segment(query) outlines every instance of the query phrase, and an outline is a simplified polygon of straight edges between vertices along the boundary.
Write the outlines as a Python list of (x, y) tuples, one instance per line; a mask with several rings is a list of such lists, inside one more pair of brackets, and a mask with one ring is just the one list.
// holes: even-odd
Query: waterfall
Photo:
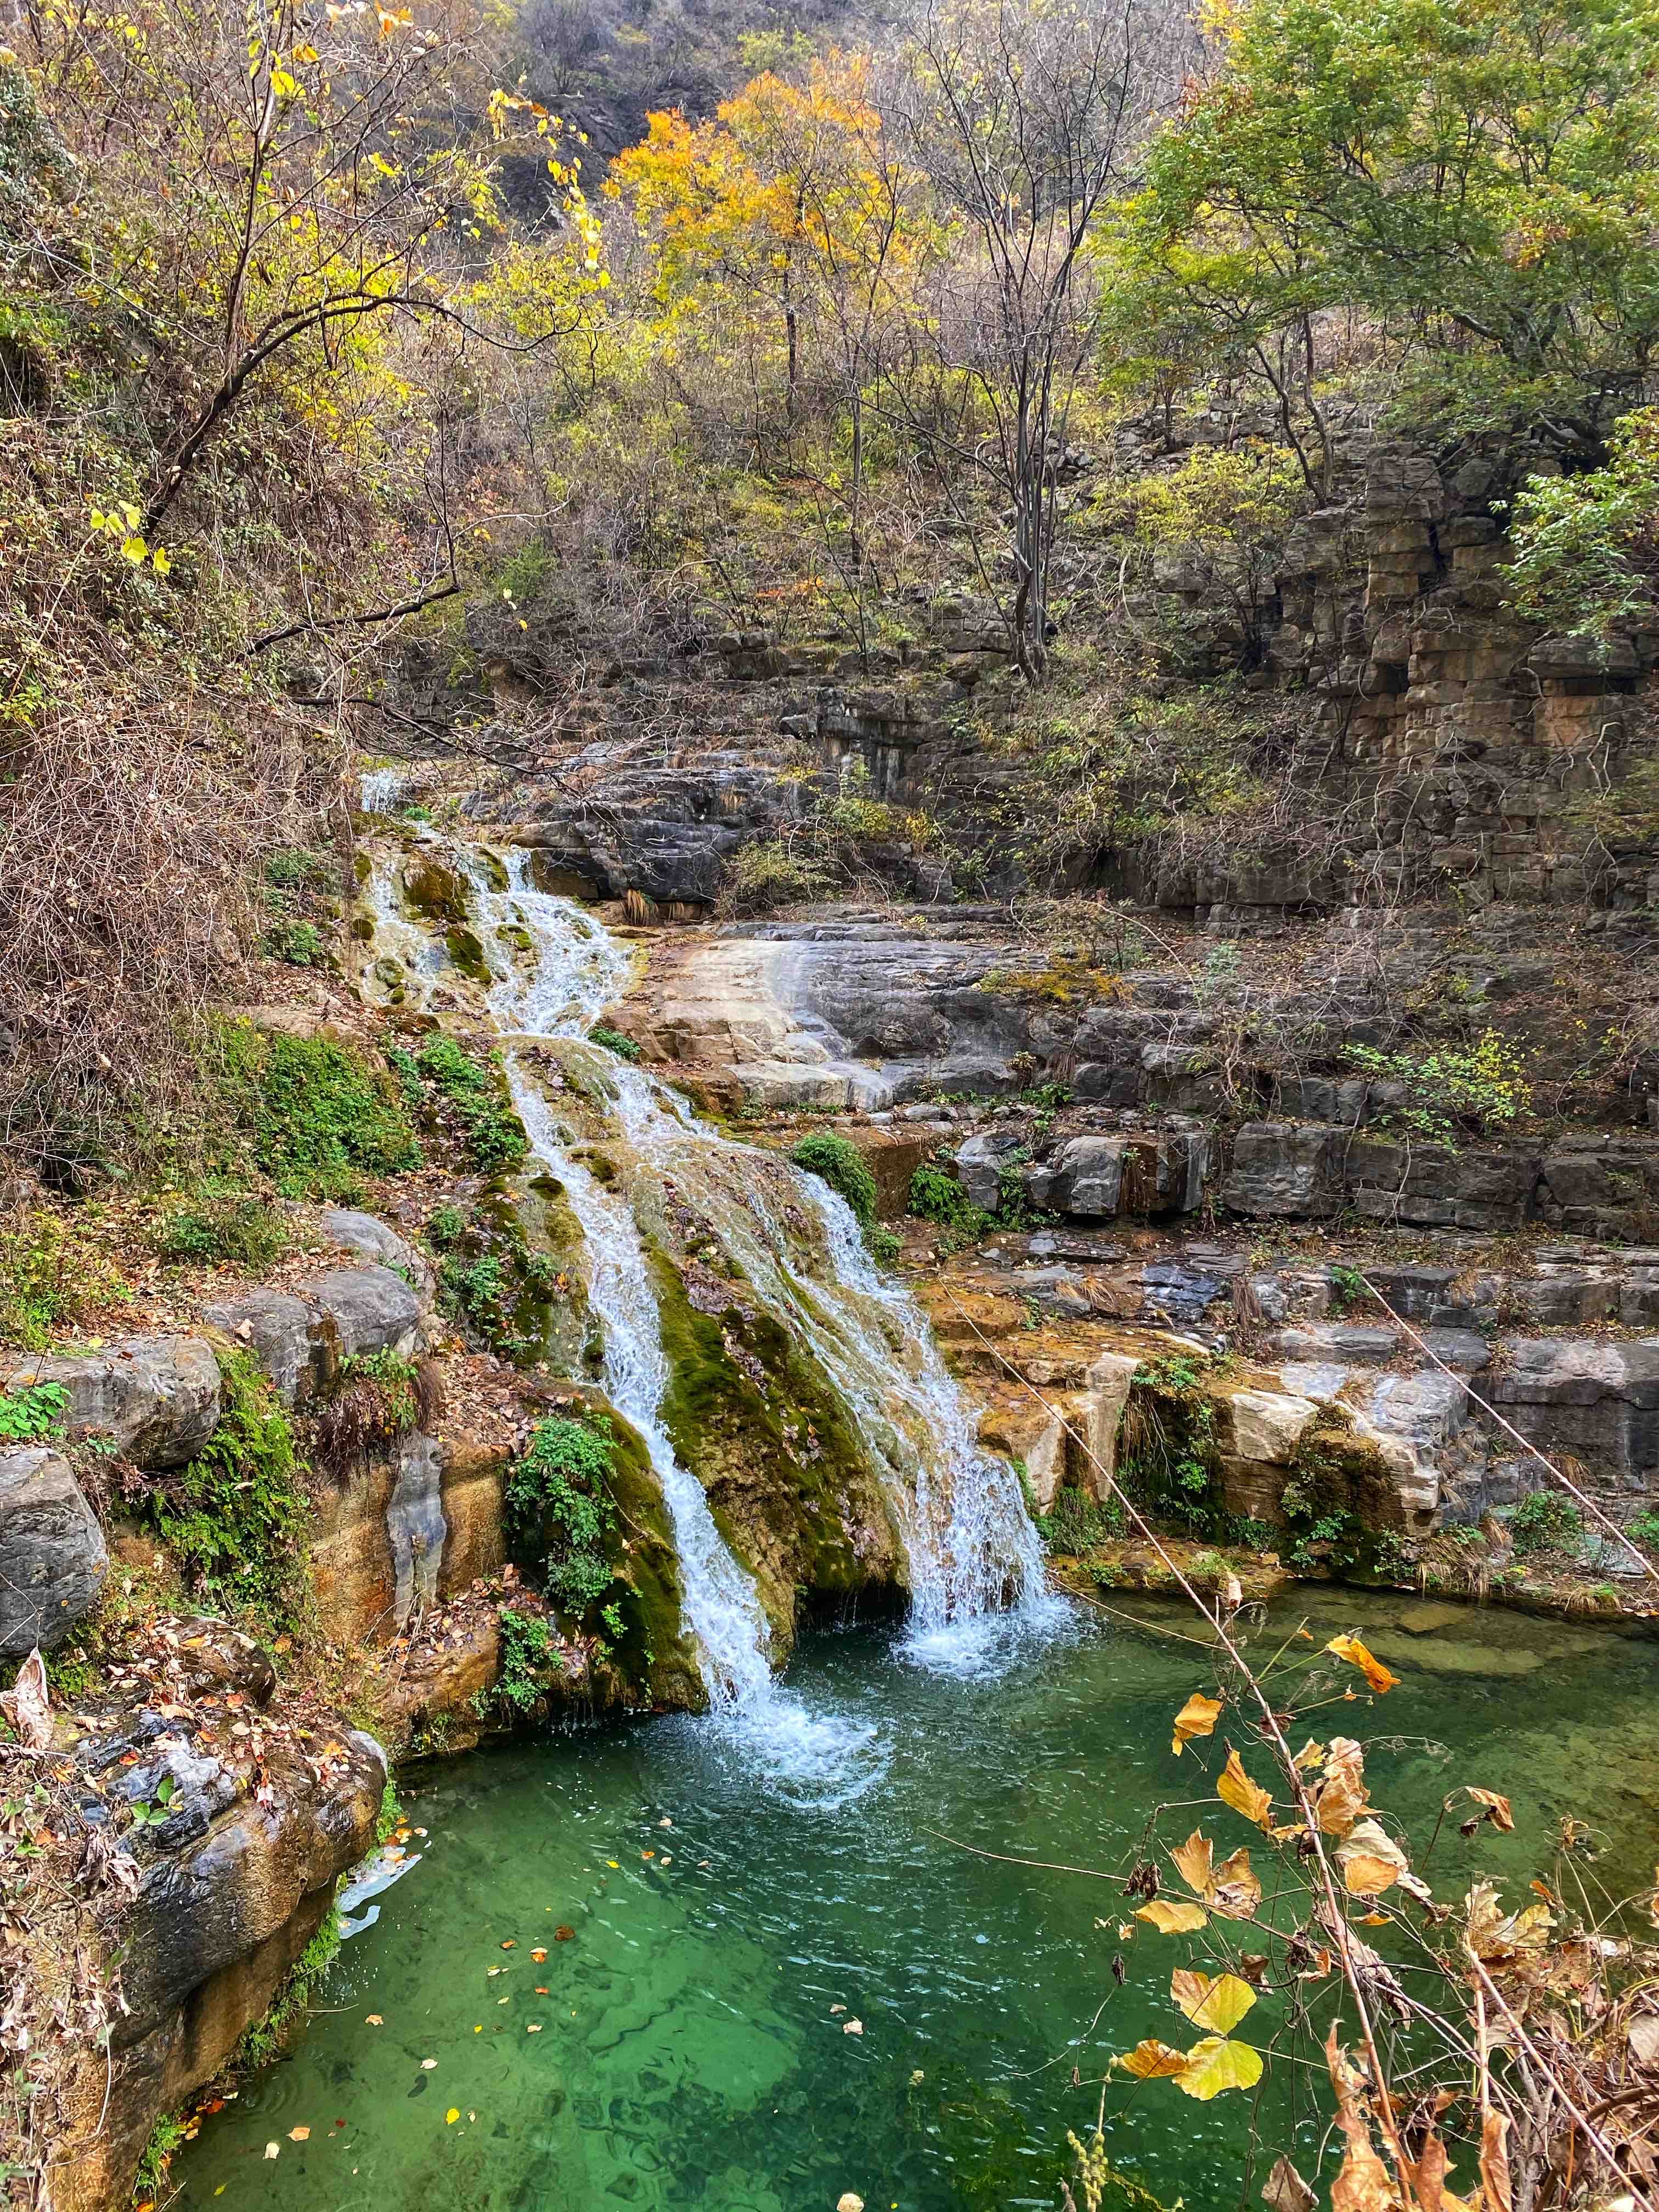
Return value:
[[(471, 884), (479, 935), (494, 977), (488, 1006), (505, 1044), (508, 1083), (533, 1151), (564, 1187), (588, 1244), (590, 1307), (603, 1325), (605, 1391), (644, 1439), (664, 1492), (679, 1555), (685, 1616), (715, 1714), (743, 1726), (782, 1777), (835, 1765), (860, 1787), (878, 1770), (869, 1731), (808, 1715), (779, 1692), (770, 1674), (769, 1627), (753, 1583), (720, 1534), (698, 1480), (682, 1465), (660, 1419), (670, 1376), (641, 1240), (629, 1203), (581, 1166), (515, 1039), (561, 1038), (611, 1098), (622, 1133), (638, 1158), (694, 1195), (768, 1309), (790, 1326), (840, 1392), (879, 1477), (906, 1553), (913, 1601), (908, 1649), (921, 1662), (970, 1672), (992, 1661), (1014, 1635), (1051, 1617), (1039, 1542), (1011, 1469), (977, 1445), (966, 1407), (913, 1297), (873, 1267), (851, 1209), (827, 1185), (775, 1153), (726, 1139), (647, 1073), (584, 1041), (604, 1006), (623, 994), (634, 960), (628, 948), (574, 902), (531, 886), (526, 853), (510, 853), (505, 888), (496, 863), (463, 845), (447, 853)], [(392, 886), (374, 884), (370, 909), (392, 925), (409, 985), (422, 992), (433, 979), (425, 962), (410, 957)], [(502, 951), (520, 931), (532, 950), (522, 966)], [(816, 1224), (817, 1237), (804, 1240), (787, 1215)]]

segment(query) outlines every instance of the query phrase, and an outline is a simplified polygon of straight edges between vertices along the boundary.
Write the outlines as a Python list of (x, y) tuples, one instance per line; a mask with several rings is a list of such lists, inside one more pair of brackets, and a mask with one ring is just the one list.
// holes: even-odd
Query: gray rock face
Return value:
[(1341, 1159), (1350, 1132), (1332, 1126), (1261, 1122), (1243, 1125), (1236, 1135), (1231, 1168), (1222, 1185), (1222, 1200), (1233, 1212), (1293, 1219), (1329, 1217), (1340, 1208), (1342, 1194)]
[(337, 1208), (323, 1212), (319, 1224), (323, 1232), (353, 1252), (405, 1278), (426, 1305), (435, 1297), (435, 1273), (424, 1254), (396, 1231), (371, 1214), (356, 1209)]
[(971, 1202), (988, 1211), (994, 1210), (998, 1201), (1001, 1162), (1012, 1147), (1012, 1140), (1000, 1141), (988, 1134), (969, 1137), (956, 1152), (957, 1177)]
[(34, 1447), (0, 1454), (0, 1655), (21, 1658), (35, 1647), (52, 1650), (95, 1604), (107, 1572), (108, 1557), (103, 1534), (65, 1460), (48, 1449)]
[(321, 1314), (338, 1354), (342, 1358), (390, 1351), (407, 1358), (418, 1350), (423, 1312), (421, 1299), (410, 1284), (386, 1267), (374, 1266), (338, 1269), (307, 1279), (296, 1286), (299, 1294)]
[(271, 1380), (283, 1403), (290, 1408), (307, 1396), (321, 1380), (326, 1349), (318, 1316), (311, 1307), (296, 1297), (272, 1290), (258, 1289), (205, 1308), (204, 1319), (246, 1346)]
[(1659, 1482), (1659, 1339), (1614, 1344), (1583, 1340), (1517, 1339), (1508, 1346), (1504, 1371), (1487, 1382), (1486, 1394), (1520, 1433), (1540, 1449), (1573, 1454), (1588, 1471), (1581, 1484), (1617, 1503), (1650, 1491)]
[(25, 1382), (56, 1382), (66, 1390), (70, 1402), (65, 1425), (71, 1436), (98, 1434), (111, 1437), (119, 1452), (142, 1468), (164, 1468), (183, 1464), (198, 1453), (218, 1424), (221, 1380), (218, 1367), (206, 1340), (191, 1335), (127, 1339), (98, 1352), (69, 1353), (15, 1358), (0, 1376), (0, 1389)]

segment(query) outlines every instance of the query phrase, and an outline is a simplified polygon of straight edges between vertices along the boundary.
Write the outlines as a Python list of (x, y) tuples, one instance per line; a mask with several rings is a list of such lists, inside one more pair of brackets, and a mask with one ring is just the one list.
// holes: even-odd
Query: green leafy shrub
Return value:
[(1626, 1526), (1626, 1534), (1644, 1551), (1659, 1552), (1659, 1511), (1649, 1509), (1638, 1514)]
[(1334, 1305), (1339, 1315), (1345, 1314), (1354, 1306), (1364, 1301), (1369, 1295), (1361, 1270), (1339, 1263), (1332, 1265), (1329, 1273)]
[(398, 1174), (420, 1164), (420, 1148), (406, 1112), (388, 1078), (352, 1049), (333, 1041), (258, 1032), (246, 1024), (233, 1024), (223, 1030), (225, 1080), (233, 1111), (251, 1139), (254, 1159), (285, 1196), (352, 1200), (362, 1194), (362, 1176)]
[(1058, 1554), (1079, 1555), (1124, 1533), (1127, 1523), (1122, 1506), (1114, 1500), (1103, 1505), (1074, 1486), (1058, 1488), (1048, 1510), (1036, 1516), (1036, 1526), (1047, 1550)]
[(425, 1233), (428, 1240), (437, 1250), (445, 1251), (459, 1243), (466, 1231), (466, 1218), (459, 1207), (452, 1202), (447, 1201), (436, 1207), (427, 1221)]
[(26, 1384), (0, 1395), (0, 1445), (32, 1444), (60, 1431), (70, 1402), (66, 1390), (58, 1383)]
[(326, 963), (326, 950), (318, 926), (309, 921), (283, 919), (267, 930), (262, 941), (264, 950), (270, 957), (289, 965), (300, 968), (320, 967)]
[(1650, 619), (1659, 572), (1659, 409), (1646, 408), (1625, 416), (1615, 427), (1606, 466), (1572, 475), (1530, 477), (1514, 503), (1513, 556), (1506, 577), (1509, 602), (1524, 617), (1559, 632), (1593, 638), (1605, 644), (1620, 626)]
[(637, 1042), (604, 1024), (599, 1024), (588, 1032), (589, 1042), (602, 1047), (629, 1062), (637, 1062), (641, 1056), (642, 1048)]
[(516, 1552), (533, 1559), (538, 1553), (545, 1589), (563, 1609), (580, 1618), (602, 1599), (617, 1578), (605, 1547), (617, 1522), (611, 1483), (614, 1449), (608, 1425), (556, 1414), (538, 1424), (528, 1445), (510, 1473), (504, 1495), (508, 1526)]
[(420, 1097), (410, 1085), (423, 1083), (429, 1095), (463, 1129), (473, 1164), (482, 1174), (492, 1175), (518, 1164), (528, 1152), (527, 1139), (509, 1101), (499, 1068), (469, 1054), (450, 1038), (437, 1034), (427, 1038), (413, 1056), (396, 1048), (386, 1055), (395, 1073), (404, 1079), (406, 1096)]
[(545, 1693), (547, 1674), (560, 1667), (559, 1647), (545, 1620), (505, 1607), (500, 1611), (501, 1650), (498, 1675), (493, 1689), (494, 1699), (512, 1716), (521, 1717), (533, 1710)]
[(155, 1232), (155, 1249), (163, 1259), (184, 1264), (231, 1263), (258, 1270), (268, 1267), (281, 1255), (289, 1240), (287, 1224), (280, 1212), (264, 1199), (246, 1195), (208, 1196), (163, 1216)]
[(789, 1155), (794, 1164), (825, 1182), (845, 1200), (862, 1230), (868, 1231), (874, 1224), (878, 1194), (874, 1178), (860, 1150), (845, 1137), (827, 1133), (816, 1133), (800, 1139)]
[(1119, 1442), (1120, 1480), (1128, 1496), (1156, 1516), (1191, 1534), (1225, 1540), (1230, 1530), (1218, 1492), (1219, 1455), (1213, 1403), (1200, 1389), (1204, 1366), (1203, 1359), (1180, 1352), (1144, 1363), (1133, 1376), (1121, 1423)]
[(1565, 1494), (1555, 1490), (1540, 1490), (1528, 1494), (1515, 1507), (1509, 1527), (1516, 1559), (1534, 1556), (1544, 1553), (1576, 1549), (1584, 1530), (1581, 1510)]
[(218, 1425), (197, 1457), (175, 1475), (157, 1478), (154, 1487), (136, 1499), (178, 1560), (186, 1585), (198, 1600), (233, 1616), (248, 1613), (267, 1634), (291, 1632), (297, 1625), (307, 1587), (304, 1539), (309, 1514), (289, 1422), (267, 1379), (247, 1352), (222, 1354), (222, 1403)]
[(276, 848), (265, 857), (264, 873), (267, 885), (278, 891), (315, 890), (328, 890), (335, 888), (339, 872), (339, 863), (332, 854), (300, 847), (284, 847)]
[(1388, 1052), (1358, 1044), (1344, 1048), (1344, 1057), (1359, 1073), (1374, 1079), (1403, 1085), (1407, 1095), (1402, 1104), (1389, 1108), (1378, 1116), (1379, 1126), (1403, 1127), (1435, 1140), (1449, 1139), (1460, 1127), (1478, 1134), (1507, 1126), (1531, 1109), (1532, 1092), (1524, 1075), (1524, 1063), (1517, 1047), (1494, 1030), (1488, 1029), (1472, 1047), (1443, 1047), (1429, 1053)]
[(439, 1208), (428, 1224), (428, 1238), (439, 1251), (439, 1301), (442, 1310), (498, 1354), (522, 1364), (544, 1357), (553, 1301), (562, 1283), (554, 1259), (531, 1249), (516, 1212), (504, 1202), (467, 1212), (452, 1204)]

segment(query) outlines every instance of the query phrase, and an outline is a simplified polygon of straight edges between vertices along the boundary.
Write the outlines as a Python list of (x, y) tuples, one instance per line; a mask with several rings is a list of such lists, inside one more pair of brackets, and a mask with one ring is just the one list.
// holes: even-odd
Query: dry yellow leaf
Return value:
[(1394, 1885), (1398, 1877), (1398, 1869), (1387, 1860), (1362, 1851), (1355, 1851), (1343, 1857), (1341, 1866), (1345, 1884), (1350, 1894), (1363, 1898), (1375, 1898)]
[(1229, 2033), (1255, 2002), (1255, 1994), (1240, 1977), (1225, 1972), (1212, 1978), (1194, 1970), (1177, 1968), (1171, 1973), (1171, 1998), (1191, 2022), (1221, 2036)]
[(1259, 1826), (1268, 1827), (1272, 1820), (1272, 1796), (1246, 1775), (1236, 1749), (1230, 1749), (1226, 1764), (1217, 1786), (1217, 1793), (1223, 1802)]
[(1211, 1735), (1222, 1709), (1222, 1701), (1195, 1692), (1188, 1698), (1175, 1718), (1172, 1751), (1178, 1756), (1188, 1741)]
[(1172, 1850), (1171, 1856), (1178, 1870), (1189, 1887), (1201, 1896), (1206, 1889), (1212, 1876), (1212, 1850), (1209, 1840), (1195, 1829), (1184, 1844)]
[(1179, 2075), (1188, 2063), (1186, 2054), (1153, 2038), (1142, 2040), (1129, 2054), (1115, 2057), (1112, 2064), (1141, 2080)]
[[(1305, 1772), (1314, 1771), (1323, 1763), (1326, 1754), (1325, 1747), (1310, 1738), (1301, 1752), (1297, 1754), (1293, 1763), (1297, 1770)], [(1281, 2160), (1280, 2164), (1288, 2163)]]
[(1202, 1907), (1185, 1900), (1173, 1900), (1158, 1898), (1138, 1910), (1134, 1917), (1146, 1921), (1164, 1934), (1194, 1932), (1207, 1924), (1207, 1916)]
[(289, 2131), (289, 2140), (297, 2142), (303, 2142), (308, 2140), (311, 2130), (308, 2125), (296, 2125)]
[(1332, 2023), (1326, 2044), (1328, 2063), (1338, 2103), (1338, 2115), (1346, 2141), (1345, 2155), (1332, 2186), (1331, 2212), (1394, 2212), (1400, 2201), (1386, 2169), (1371, 2141), (1367, 2108), (1361, 2095), (1361, 2079), (1338, 2044), (1336, 2025)]
[(1506, 2140), (1510, 2123), (1507, 2116), (1489, 2106), (1484, 2116), (1479, 2169), (1486, 2202), (1490, 2212), (1512, 2212), (1511, 2183)]
[(1216, 1869), (1205, 1899), (1216, 1912), (1228, 1918), (1243, 1919), (1252, 1917), (1261, 1903), (1261, 1883), (1253, 1872), (1248, 1848), (1242, 1847)]
[(1353, 1665), (1364, 1674), (1370, 1687), (1378, 1693), (1385, 1693), (1397, 1685), (1400, 1679), (1373, 1655), (1358, 1637), (1352, 1632), (1332, 1638), (1325, 1647), (1327, 1650)]
[(1316, 1801), (1321, 1832), (1340, 1838), (1346, 1835), (1366, 1810), (1369, 1795), (1364, 1777), (1362, 1747), (1351, 1739), (1335, 1738), (1327, 1750), (1326, 1777)]
[(1481, 1788), (1471, 1786), (1467, 1793), (1474, 1801), (1487, 1808), (1492, 1826), (1504, 1832), (1513, 1832), (1514, 1826), (1510, 1802), (1505, 1796)]

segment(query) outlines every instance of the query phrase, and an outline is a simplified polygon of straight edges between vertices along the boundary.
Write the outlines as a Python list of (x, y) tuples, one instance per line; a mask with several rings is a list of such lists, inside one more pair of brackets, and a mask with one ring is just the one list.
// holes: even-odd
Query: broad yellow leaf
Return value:
[(1172, 1750), (1178, 1756), (1188, 1741), (1211, 1735), (1222, 1709), (1222, 1701), (1195, 1692), (1188, 1698), (1175, 1718)]
[(1217, 1785), (1217, 1794), (1226, 1804), (1255, 1824), (1265, 1828), (1271, 1825), (1272, 1796), (1246, 1775), (1236, 1750), (1230, 1749), (1227, 1762)]
[(1188, 2055), (1187, 2066), (1176, 2078), (1176, 2086), (1186, 2094), (1206, 2102), (1228, 2089), (1252, 2087), (1261, 2078), (1264, 2068), (1261, 2053), (1251, 2046), (1214, 2036), (1204, 2038)]
[(129, 562), (137, 565), (142, 564), (148, 556), (149, 549), (146, 542), (142, 536), (132, 534), (124, 538), (120, 550), (123, 556)]
[(1113, 2065), (1142, 2080), (1180, 2075), (1188, 2063), (1188, 2055), (1154, 2039), (1147, 2039), (1139, 2043), (1131, 2053), (1113, 2057)]
[(308, 2140), (311, 2130), (308, 2125), (296, 2125), (289, 2131), (290, 2140), (298, 2142), (303, 2142)]
[(1207, 1916), (1202, 1907), (1187, 1900), (1171, 1900), (1160, 1898), (1153, 1899), (1138, 1910), (1134, 1917), (1146, 1921), (1164, 1934), (1194, 1932), (1207, 1924)]
[(1344, 1881), (1349, 1893), (1356, 1897), (1369, 1898), (1378, 1896), (1393, 1886), (1398, 1878), (1398, 1869), (1387, 1860), (1362, 1851), (1354, 1851), (1340, 1860)]
[(1228, 2034), (1255, 2002), (1255, 1993), (1240, 1977), (1225, 1972), (1212, 1978), (1195, 1971), (1178, 1968), (1171, 1973), (1171, 1999), (1189, 2020), (1202, 2028), (1221, 2035)]
[(1212, 1863), (1212, 1848), (1207, 1839), (1196, 1829), (1182, 1845), (1175, 1848), (1170, 1854), (1177, 1869), (1192, 1889), (1201, 1896), (1210, 1883)]
[(1248, 1848), (1242, 1847), (1218, 1868), (1205, 1893), (1206, 1903), (1222, 1917), (1240, 1919), (1253, 1917), (1261, 1901), (1261, 1882), (1253, 1872)]
[(1353, 1665), (1364, 1674), (1370, 1687), (1378, 1693), (1384, 1693), (1397, 1685), (1399, 1679), (1370, 1651), (1356, 1635), (1350, 1633), (1332, 1638), (1325, 1647), (1327, 1650)]
[[(1304, 1772), (1314, 1771), (1323, 1763), (1326, 1754), (1325, 1747), (1310, 1738), (1296, 1757), (1293, 1764), (1297, 1769)], [(1287, 2163), (1281, 2160), (1280, 2164)]]
[(446, 2112), (446, 2124), (453, 2124), (458, 2122), (460, 2116), (459, 2108), (451, 2107)]

